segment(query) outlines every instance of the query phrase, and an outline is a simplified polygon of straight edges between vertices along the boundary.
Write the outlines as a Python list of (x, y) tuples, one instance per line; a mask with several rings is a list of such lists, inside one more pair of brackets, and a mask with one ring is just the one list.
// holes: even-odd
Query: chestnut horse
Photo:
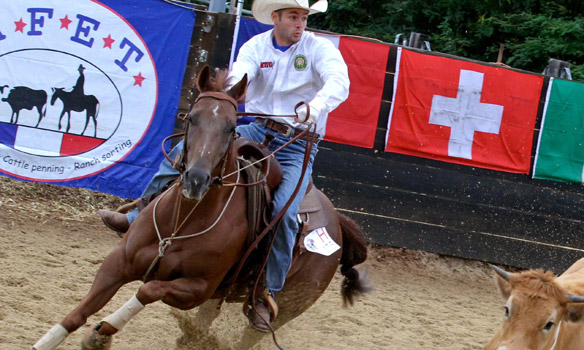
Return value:
[[(55, 349), (68, 335), (86, 323), (88, 318), (104, 307), (123, 285), (136, 280), (144, 281), (135, 295), (125, 305), (90, 329), (82, 343), (82, 349), (106, 349), (111, 346), (112, 336), (146, 305), (158, 301), (182, 310), (193, 309), (208, 300), (235, 294), (246, 295), (249, 282), (222, 283), (239, 264), (248, 247), (246, 240), (248, 231), (246, 196), (246, 188), (239, 186), (226, 186), (243, 182), (238, 166), (237, 156), (233, 150), (237, 115), (236, 103), (246, 92), (247, 76), (227, 90), (226, 71), (219, 72), (214, 80), (211, 76), (209, 68), (205, 66), (199, 74), (197, 83), (201, 93), (187, 116), (183, 162), (185, 169), (177, 182), (143, 209), (119, 244), (105, 259), (99, 269), (89, 292), (77, 307), (32, 347), (37, 350)], [(343, 248), (327, 256), (310, 252), (296, 253), (283, 290), (275, 295), (280, 311), (272, 325), (275, 330), (303, 312), (314, 303), (325, 290), (341, 264), (341, 273), (345, 276), (342, 289), (343, 298), (351, 304), (355, 295), (365, 291), (360, 274), (353, 266), (366, 260), (367, 248), (362, 232), (350, 219), (336, 212), (330, 201), (321, 194), (321, 201), (328, 217), (326, 228), (331, 237)], [(212, 181), (219, 178), (223, 181)]]

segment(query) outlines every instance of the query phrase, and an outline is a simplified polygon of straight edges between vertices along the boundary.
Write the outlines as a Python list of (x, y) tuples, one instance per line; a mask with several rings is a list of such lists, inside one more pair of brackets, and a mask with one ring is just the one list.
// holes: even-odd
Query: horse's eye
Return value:
[(553, 321), (548, 321), (544, 327), (542, 328), (546, 331), (548, 331), (553, 327), (554, 323)]
[(506, 305), (504, 308), (505, 312), (505, 318), (508, 318), (509, 316), (509, 309)]
[(189, 123), (193, 126), (197, 126), (199, 123), (199, 121), (197, 117), (195, 116), (197, 115), (191, 115), (189, 119)]

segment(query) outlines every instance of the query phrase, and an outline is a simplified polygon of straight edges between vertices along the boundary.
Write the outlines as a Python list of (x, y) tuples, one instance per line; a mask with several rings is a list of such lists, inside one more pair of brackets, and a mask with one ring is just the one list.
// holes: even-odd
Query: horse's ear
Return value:
[(200, 92), (208, 91), (212, 89), (211, 82), (211, 80), (210, 69), (208, 65), (205, 65), (198, 74), (197, 85)]
[(246, 92), (247, 88), (247, 74), (245, 74), (241, 80), (236, 84), (228, 91), (227, 90), (227, 94), (236, 100), (236, 101), (241, 102), (242, 99)]

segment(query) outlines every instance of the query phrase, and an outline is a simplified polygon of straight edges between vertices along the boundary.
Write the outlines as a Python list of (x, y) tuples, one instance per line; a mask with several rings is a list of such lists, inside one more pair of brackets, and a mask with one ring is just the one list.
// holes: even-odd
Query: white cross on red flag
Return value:
[(500, 67), (487, 66), (472, 62), (420, 53), (400, 48), (396, 72), (397, 83), (388, 125), (386, 151), (428, 158), (460, 164), (516, 173), (529, 173), (530, 162), (534, 129), (543, 81), (543, 76), (523, 73)]

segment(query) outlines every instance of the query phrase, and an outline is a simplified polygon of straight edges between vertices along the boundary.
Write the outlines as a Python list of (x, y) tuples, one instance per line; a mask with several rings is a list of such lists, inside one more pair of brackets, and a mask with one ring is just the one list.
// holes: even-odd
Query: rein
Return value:
[(562, 325), (562, 321), (560, 321), (556, 330), (554, 338), (554, 341), (550, 349), (548, 350), (555, 350), (559, 337), (560, 330)]
[[(163, 238), (157, 223), (156, 216), (156, 210), (161, 199), (178, 184), (176, 182), (158, 197), (155, 202), (153, 210), (153, 221), (158, 239), (159, 239), (159, 252), (155, 259), (153, 260), (143, 278), (144, 283), (156, 265), (164, 255), (167, 248), (172, 244), (174, 240), (181, 239), (186, 239), (196, 237), (205, 234), (214, 228), (219, 222), (225, 213), (235, 193), (236, 187), (234, 186), (223, 208), (213, 224), (201, 231), (183, 236), (177, 236), (178, 233), (183, 226), (194, 212), (202, 200), (197, 202), (195, 205), (179, 225), (178, 224), (180, 209), (180, 205), (183, 201), (180, 201), (180, 193), (177, 199), (178, 204), (177, 207), (177, 220), (175, 224), (175, 228), (173, 232), (169, 237)], [(236, 172), (238, 176), (236, 181), (240, 181), (240, 173)], [(237, 163), (239, 168), (239, 162), (235, 162)]]
[[(227, 282), (226, 286), (232, 285), (236, 280), (244, 264), (265, 236), (273, 230), (274, 234), (268, 246), (268, 253), (272, 248), (281, 220), (299, 191), (309, 163), (312, 148), (316, 140), (316, 125), (311, 125), (267, 156), (255, 162), (248, 164), (242, 169), (237, 161), (237, 170), (225, 175), (227, 160), (233, 150), (233, 142), (237, 136), (234, 132), (227, 150), (219, 166), (221, 170), (219, 175), (213, 179), (211, 185), (215, 184), (232, 187), (229, 197), (223, 208), (213, 224), (200, 232), (182, 236), (176, 236), (197, 208), (202, 199), (195, 205), (179, 225), (180, 201), (180, 193), (177, 197), (175, 229), (169, 237), (163, 239), (156, 220), (156, 211), (160, 200), (178, 183), (174, 184), (156, 199), (153, 210), (153, 220), (159, 242), (159, 249), (158, 254), (150, 265), (143, 278), (144, 283), (165, 254), (166, 249), (177, 239), (185, 239), (200, 236), (210, 231), (219, 223), (231, 201), (238, 186), (245, 187), (253, 186), (263, 183), (269, 174), (269, 165), (262, 179), (254, 183), (246, 184), (239, 183), (242, 170), (267, 160), (283, 149), (304, 136), (313, 128), (312, 135), (307, 140), (300, 178), (291, 196), (281, 211), (269, 222), (264, 230), (254, 240), (240, 260), (234, 273)], [(162, 141), (162, 150), (165, 157), (179, 172), (183, 173), (186, 169), (185, 159), (187, 159), (188, 143), (187, 138), (190, 124), (185, 116), (183, 120), (186, 126), (184, 132), (168, 136)], [(237, 113), (237, 102), (231, 97), (221, 92), (210, 91), (199, 94), (194, 104), (203, 98), (210, 98), (229, 102), (234, 108), (238, 117), (243, 116), (269, 117), (276, 116), (257, 113)], [(171, 160), (163, 146), (171, 138), (183, 136), (184, 144), (183, 151), (177, 160)], [(279, 117), (294, 117), (297, 122), (306, 122), (310, 115), (310, 106), (305, 102), (299, 102), (294, 109), (296, 115), (283, 115)], [(269, 252), (264, 258), (252, 291), (252, 308), (255, 308), (255, 293), (261, 276), (266, 267), (269, 256)], [(297, 109), (303, 104), (307, 106), (307, 114), (305, 120), (299, 121)], [(237, 180), (233, 183), (226, 183), (224, 179), (237, 173)], [(282, 350), (275, 338), (275, 331), (267, 321), (270, 328), (275, 345)]]

